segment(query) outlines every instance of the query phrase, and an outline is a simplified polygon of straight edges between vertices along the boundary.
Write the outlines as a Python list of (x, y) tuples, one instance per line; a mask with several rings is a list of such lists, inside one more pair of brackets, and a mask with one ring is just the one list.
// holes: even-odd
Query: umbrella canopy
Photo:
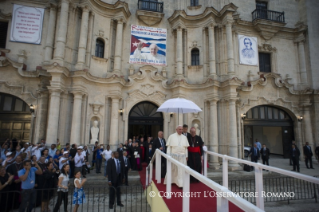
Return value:
[(182, 98), (174, 98), (166, 101), (158, 108), (157, 112), (161, 112), (170, 113), (170, 112), (175, 113), (195, 113), (203, 111), (193, 102), (189, 100)]

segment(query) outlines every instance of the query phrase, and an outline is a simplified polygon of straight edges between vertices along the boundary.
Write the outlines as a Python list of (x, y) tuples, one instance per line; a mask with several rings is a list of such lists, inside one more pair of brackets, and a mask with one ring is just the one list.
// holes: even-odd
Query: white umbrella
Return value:
[(173, 112), (174, 113), (195, 113), (203, 111), (193, 102), (189, 100), (182, 98), (174, 98), (166, 101), (158, 108), (157, 112), (162, 112), (169, 113)]

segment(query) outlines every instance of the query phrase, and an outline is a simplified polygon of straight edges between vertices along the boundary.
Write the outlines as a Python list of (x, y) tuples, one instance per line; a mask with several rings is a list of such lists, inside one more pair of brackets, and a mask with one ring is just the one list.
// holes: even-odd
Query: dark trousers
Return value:
[(300, 171), (299, 161), (299, 158), (294, 157), (290, 158), (292, 159), (293, 165), (293, 170), (296, 171), (296, 167), (298, 172)]
[(127, 167), (125, 167), (124, 177), (125, 181), (125, 185), (128, 185), (128, 172), (129, 168)]
[(96, 173), (102, 172), (101, 171), (102, 158), (100, 159), (96, 159)]
[(92, 162), (92, 166), (93, 168), (96, 158), (96, 152), (93, 153)]
[(309, 168), (308, 164), (308, 160), (310, 163), (310, 168), (313, 168), (312, 161), (312, 157), (308, 156), (306, 156), (305, 161), (306, 167)]
[(165, 178), (166, 174), (166, 158), (162, 156), (161, 157), (161, 178)]
[(115, 197), (115, 192), (117, 197), (117, 204), (121, 204), (121, 198), (120, 183), (114, 184), (112, 182), (112, 186), (110, 186), (109, 197), (109, 206), (113, 206), (114, 205)]
[(269, 166), (269, 158), (266, 156), (262, 156), (262, 159), (264, 166), (265, 164)]
[(251, 162), (253, 162), (257, 163), (258, 159), (258, 157), (256, 156), (251, 156)]
[(29, 202), (28, 209), (27, 207), (27, 212), (31, 212), (34, 206), (35, 206), (36, 198), (36, 190), (34, 189), (22, 189), (21, 196), (22, 199), (21, 202), (19, 210), (19, 212), (24, 212), (27, 206), (28, 201)]
[(68, 211), (67, 210), (68, 200), (68, 192), (65, 192), (59, 191), (57, 192), (58, 196), (56, 204), (54, 208), (54, 212), (58, 212), (63, 200), (64, 204), (64, 212)]
[(74, 176), (74, 170), (75, 172), (74, 168), (75, 170), (75, 165), (74, 161), (69, 161), (70, 167), (70, 176), (69, 174), (70, 178), (73, 178)]

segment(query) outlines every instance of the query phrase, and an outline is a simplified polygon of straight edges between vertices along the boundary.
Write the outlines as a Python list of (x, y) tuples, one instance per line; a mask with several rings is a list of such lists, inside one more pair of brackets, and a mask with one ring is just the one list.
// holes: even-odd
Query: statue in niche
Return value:
[(196, 130), (196, 135), (200, 136), (200, 131), (199, 126), (196, 122), (194, 125), (194, 126)]
[(99, 129), (98, 125), (98, 121), (96, 119), (93, 123), (93, 126), (91, 128), (91, 143), (94, 144), (97, 140), (98, 142)]

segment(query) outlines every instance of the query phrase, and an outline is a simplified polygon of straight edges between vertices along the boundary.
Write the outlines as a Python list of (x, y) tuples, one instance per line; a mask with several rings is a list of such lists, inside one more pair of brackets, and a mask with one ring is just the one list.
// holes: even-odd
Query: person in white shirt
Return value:
[(32, 146), (31, 147), (29, 143), (25, 143), (23, 146), (23, 148), (21, 150), (22, 153), (26, 153), (25, 158), (25, 160), (30, 160), (31, 156)]
[(53, 158), (56, 153), (56, 149), (57, 151), (56, 146), (55, 144), (52, 144), (50, 150), (49, 148), (49, 153), (48, 154)]
[(103, 158), (105, 161), (105, 165), (104, 176), (107, 177), (107, 162), (112, 156), (112, 150), (111, 152), (110, 147), (108, 144), (106, 150), (105, 149), (102, 153)]
[(32, 148), (32, 155), (36, 155), (37, 158), (40, 158), (41, 156), (41, 151), (46, 147), (44, 146), (39, 142), (39, 143)]
[(69, 164), (69, 160), (68, 155), (69, 157), (69, 152), (68, 151), (64, 151), (63, 156), (60, 158), (59, 163), (59, 168), (61, 171), (64, 164)]
[(83, 173), (82, 168), (83, 170), (83, 166), (85, 163), (85, 157), (82, 151), (83, 151), (82, 145), (77, 148), (77, 152), (74, 158), (75, 167), (74, 172), (75, 173), (77, 173), (79, 170), (83, 176), (84, 177), (86, 176)]

